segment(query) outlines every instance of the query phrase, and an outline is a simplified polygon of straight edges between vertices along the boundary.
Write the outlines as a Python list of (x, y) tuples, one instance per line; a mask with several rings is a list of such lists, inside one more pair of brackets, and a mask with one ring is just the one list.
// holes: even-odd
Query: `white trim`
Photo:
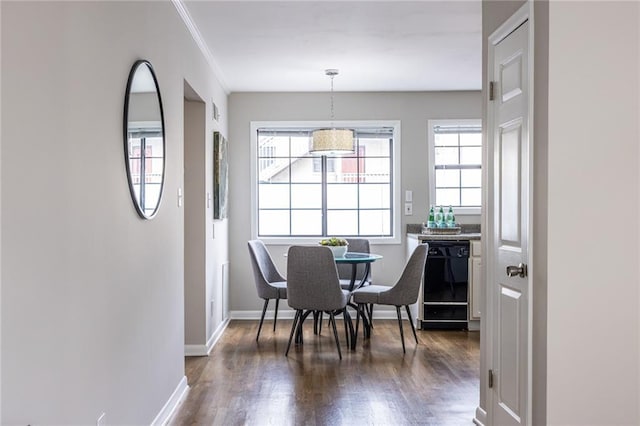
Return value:
[(229, 323), (229, 319), (227, 319), (222, 322), (207, 341), (206, 345), (185, 345), (184, 350), (186, 356), (208, 356), (215, 345), (223, 334)]
[[(533, 180), (534, 106), (534, 0), (529, 0), (496, 29), (488, 38), (487, 66), (488, 70), (487, 77), (492, 80), (494, 73), (494, 58), (495, 46), (525, 22), (529, 20), (528, 33), (528, 83), (529, 87), (528, 100), (529, 170), (529, 193), (528, 224), (529, 228), (528, 243), (529, 268), (528, 283), (528, 324), (527, 337), (528, 341), (527, 358), (528, 365), (527, 380), (526, 410), (524, 424), (530, 425), (532, 421), (532, 296), (532, 282), (534, 266), (532, 244), (534, 238), (533, 219)], [(488, 173), (494, 169), (493, 153), (488, 150), (494, 146), (490, 140), (495, 133), (495, 102), (489, 101), (489, 97), (485, 96), (487, 111), (487, 140), (485, 151), (488, 159), (487, 167), (483, 167), (484, 188), (483, 193), (486, 202), (482, 224), (488, 238), (483, 238), (483, 245), (482, 250), (485, 264), (490, 265), (494, 262), (495, 236), (495, 226), (491, 220), (494, 200), (492, 191), (494, 184), (493, 173)], [(484, 316), (481, 325), (481, 332), (486, 343), (481, 349), (481, 384), (485, 373), (482, 368), (490, 369), (493, 365), (493, 347), (494, 343), (493, 322), (494, 303), (489, 291), (490, 283), (494, 282), (493, 267), (485, 267), (485, 284), (482, 291), (485, 302), (485, 312), (490, 313)], [(493, 425), (493, 393), (485, 380), (486, 401), (485, 424)], [(476, 411), (477, 416), (478, 410), (485, 411), (479, 406)], [(487, 361), (482, 363), (483, 358)]]
[(183, 376), (171, 396), (151, 423), (152, 426), (166, 425), (177, 408), (181, 404), (189, 389), (186, 376)]
[[(250, 142), (251, 214), (251, 239), (257, 239), (257, 170), (258, 166), (257, 157), (257, 129), (267, 127), (306, 128), (318, 128), (336, 126), (352, 128), (365, 127), (393, 127), (393, 173), (392, 177), (393, 203), (393, 210), (392, 237), (367, 237), (372, 244), (402, 244), (402, 215), (403, 211), (401, 201), (401, 120), (357, 120), (355, 121), (251, 121), (250, 126)], [(260, 238), (265, 244), (270, 245), (313, 244), (317, 243), (318, 239), (282, 237), (284, 238)]]
[(192, 18), (187, 8), (182, 0), (171, 0), (173, 4), (195, 42), (211, 68), (215, 77), (222, 87), (222, 88), (227, 96), (230, 92), (228, 86), (224, 78), (224, 74), (214, 58), (195, 23)]
[(209, 352), (208, 353), (207, 345), (185, 345), (184, 348), (184, 356), (208, 356)]
[[(427, 120), (428, 151), (427, 157), (428, 173), (428, 179), (429, 181), (427, 198), (429, 201), (429, 206), (436, 206), (435, 175), (435, 146), (434, 127), (438, 125), (448, 126), (449, 125), (478, 125), (482, 126), (482, 118), (478, 119), (445, 119)], [(455, 216), (474, 215), (481, 215), (481, 207), (455, 207)], [(480, 166), (484, 169), (484, 163)], [(481, 186), (484, 187), (484, 180)]]
[(487, 412), (480, 407), (476, 408), (475, 416), (472, 420), (475, 425), (479, 426), (483, 426), (486, 424), (487, 418)]

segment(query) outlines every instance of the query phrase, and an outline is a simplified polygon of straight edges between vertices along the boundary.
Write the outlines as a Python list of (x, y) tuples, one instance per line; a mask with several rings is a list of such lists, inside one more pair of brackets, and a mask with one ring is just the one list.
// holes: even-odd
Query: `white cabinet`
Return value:
[[(421, 283), (420, 287), (418, 301), (417, 303), (410, 306), (412, 317), (415, 323), (414, 325), (417, 329), (421, 327), (422, 313), (421, 305), (422, 307), (422, 300), (423, 286)], [(407, 235), (406, 256), (407, 260), (408, 259), (420, 243), (416, 235)]]
[(470, 310), (469, 315), (471, 320), (479, 320), (481, 316), (481, 289), (483, 284), (482, 279), (482, 274), (481, 270), (482, 266), (481, 257), (481, 242), (475, 240), (470, 242), (471, 250), (471, 255), (469, 258), (469, 274), (470, 296)]

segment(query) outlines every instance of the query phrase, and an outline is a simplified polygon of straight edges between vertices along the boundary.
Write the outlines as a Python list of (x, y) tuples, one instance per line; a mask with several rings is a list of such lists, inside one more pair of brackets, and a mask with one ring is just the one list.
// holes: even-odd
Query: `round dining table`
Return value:
[[(347, 252), (341, 257), (335, 257), (335, 262), (338, 264), (352, 264), (352, 271), (348, 290), (351, 291), (361, 287), (369, 278), (371, 270), (371, 264), (377, 260), (382, 259), (383, 256), (371, 253)], [(364, 273), (356, 286), (357, 270), (357, 266), (360, 264), (365, 264), (365, 269)]]

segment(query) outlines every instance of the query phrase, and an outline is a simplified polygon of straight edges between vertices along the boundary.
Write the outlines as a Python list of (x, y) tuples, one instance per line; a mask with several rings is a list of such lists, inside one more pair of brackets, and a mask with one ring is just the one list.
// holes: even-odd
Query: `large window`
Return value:
[(255, 143), (257, 188), (255, 196), (257, 236), (262, 238), (343, 236), (392, 237), (394, 233), (394, 198), (393, 179), (394, 157), (394, 126), (384, 126), (355, 128), (355, 137), (356, 148), (353, 154), (345, 156), (314, 156), (309, 151), (313, 128), (257, 126)]
[(429, 122), (429, 138), (431, 177), (431, 190), (430, 201), (432, 205), (441, 206), (454, 206), (456, 213), (480, 213), (481, 200), (482, 154), (482, 140), (481, 125), (479, 120), (439, 120)]

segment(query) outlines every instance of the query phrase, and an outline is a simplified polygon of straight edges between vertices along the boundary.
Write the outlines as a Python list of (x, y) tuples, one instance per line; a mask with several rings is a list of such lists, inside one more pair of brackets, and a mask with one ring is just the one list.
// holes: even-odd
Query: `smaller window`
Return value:
[(482, 175), (482, 133), (480, 120), (438, 120), (429, 122), (429, 144), (431, 180), (430, 190), (430, 204), (438, 206), (451, 206), (455, 208), (456, 213), (479, 214), (481, 205), (482, 191), (481, 187)]

